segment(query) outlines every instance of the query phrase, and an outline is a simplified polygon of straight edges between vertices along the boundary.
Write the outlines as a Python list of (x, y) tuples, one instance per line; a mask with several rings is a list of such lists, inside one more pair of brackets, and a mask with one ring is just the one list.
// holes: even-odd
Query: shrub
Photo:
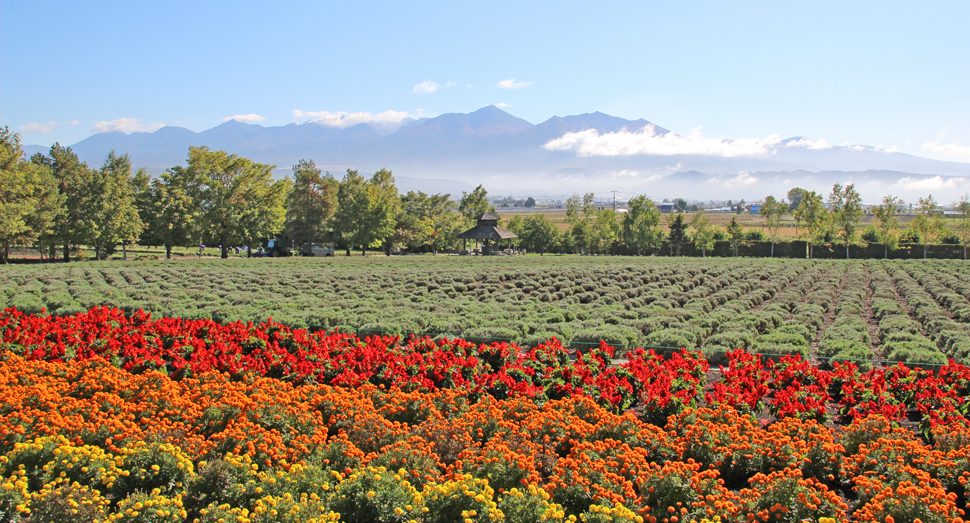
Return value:
[(897, 361), (913, 365), (925, 364), (936, 365), (945, 365), (948, 357), (931, 345), (927, 348), (925, 345), (915, 341), (912, 342), (898, 342), (886, 347), (889, 351), (888, 358), (891, 361)]
[(577, 349), (588, 349), (592, 347), (598, 347), (601, 341), (605, 342), (609, 345), (617, 347), (633, 347), (639, 345), (641, 336), (639, 331), (635, 328), (623, 325), (603, 325), (598, 327), (588, 328), (575, 332), (570, 341), (570, 347)]
[(693, 333), (684, 329), (670, 328), (654, 332), (644, 338), (644, 345), (649, 348), (653, 348), (656, 352), (664, 354), (674, 352), (683, 348), (692, 349), (696, 348), (696, 337)]
[(357, 335), (361, 338), (366, 338), (372, 336), (382, 337), (387, 336), (400, 336), (402, 332), (402, 329), (400, 325), (392, 323), (378, 322), (363, 324), (358, 330)]
[(766, 475), (758, 473), (750, 481), (751, 489), (743, 489), (740, 493), (742, 511), (768, 521), (822, 521), (822, 518), (834, 518), (834, 521), (845, 521), (848, 507), (836, 492), (831, 490), (816, 478), (804, 478), (801, 470), (797, 468), (789, 468)]
[(520, 338), (520, 334), (512, 329), (500, 327), (479, 327), (471, 329), (465, 331), (462, 335), (465, 340), (471, 343), (478, 344), (490, 344), (495, 342), (515, 340)]
[(353, 472), (346, 477), (342, 477), (338, 488), (330, 500), (331, 510), (340, 514), (340, 522), (364, 523), (369, 522), (396, 523), (415, 519), (420, 513), (416, 499), (418, 491), (405, 479), (406, 475), (388, 470), (382, 467), (367, 467)]
[(183, 507), (182, 498), (175, 496), (163, 496), (157, 488), (148, 493), (138, 491), (134, 492), (119, 502), (116, 508), (112, 521), (126, 523), (182, 523), (188, 515)]
[(729, 350), (747, 349), (753, 346), (755, 337), (751, 332), (740, 330), (731, 330), (718, 333), (711, 336), (707, 339), (705, 346), (720, 346), (725, 347)]

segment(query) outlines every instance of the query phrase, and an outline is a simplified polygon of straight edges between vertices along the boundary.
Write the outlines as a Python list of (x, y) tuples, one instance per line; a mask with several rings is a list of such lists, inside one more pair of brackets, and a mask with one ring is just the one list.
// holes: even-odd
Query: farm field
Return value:
[(958, 522), (966, 507), (966, 480), (970, 479), (969, 368), (955, 363), (930, 371), (897, 366), (864, 371), (851, 363), (834, 363), (832, 370), (819, 369), (795, 354), (771, 361), (733, 350), (714, 379), (703, 353), (682, 350), (665, 357), (640, 349), (616, 366), (612, 347), (603, 344), (574, 356), (556, 340), (525, 349), (509, 343), (479, 345), (453, 339), (369, 337), (306, 331), (273, 323), (247, 324), (128, 315), (116, 309), (96, 308), (70, 317), (34, 316), (7, 309), (0, 318), (0, 518), (5, 521), (256, 522), (347, 521), (677, 522), (682, 521), (899, 521)]
[(0, 273), (0, 306), (65, 315), (101, 306), (193, 319), (260, 321), (269, 317), (285, 325), (358, 334), (412, 334), (459, 337), (475, 342), (510, 341), (527, 346), (553, 338), (573, 347), (597, 346), (602, 339), (622, 352), (637, 347), (653, 348), (659, 352), (682, 348), (700, 350), (716, 363), (729, 350), (743, 349), (767, 355), (798, 354), (817, 362), (852, 361), (864, 367), (885, 360), (938, 366), (950, 359), (966, 364), (970, 347), (970, 266), (958, 261), (856, 261), (542, 256), (487, 258), (413, 256), (323, 259), (193, 260), (122, 263), (117, 262), (11, 266)]

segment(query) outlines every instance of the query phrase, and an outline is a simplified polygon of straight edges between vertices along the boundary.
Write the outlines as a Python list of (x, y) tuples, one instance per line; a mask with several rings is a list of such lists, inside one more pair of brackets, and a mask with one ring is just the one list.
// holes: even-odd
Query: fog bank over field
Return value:
[(886, 194), (901, 197), (908, 203), (931, 194), (943, 205), (953, 203), (970, 190), (970, 177), (930, 175), (878, 170), (864, 171), (829, 171), (749, 172), (710, 174), (694, 171), (659, 172), (649, 171), (644, 173), (628, 171), (605, 173), (566, 170), (533, 178), (529, 177), (495, 175), (484, 180), (485, 187), (500, 194), (524, 194), (560, 196), (576, 193), (595, 192), (599, 196), (615, 190), (624, 198), (644, 193), (655, 199), (681, 197), (698, 201), (719, 200), (759, 199), (769, 194), (782, 199), (794, 186), (816, 191), (826, 196), (830, 193), (834, 184), (854, 184), (865, 203), (878, 203)]

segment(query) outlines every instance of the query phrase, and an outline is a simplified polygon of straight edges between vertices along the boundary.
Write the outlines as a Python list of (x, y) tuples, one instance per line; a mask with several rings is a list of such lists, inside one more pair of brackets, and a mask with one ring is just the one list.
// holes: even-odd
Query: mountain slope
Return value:
[[(894, 194), (943, 187), (955, 195), (970, 189), (970, 164), (940, 161), (862, 146), (830, 147), (795, 138), (769, 143), (763, 151), (740, 154), (719, 153), (716, 139), (710, 152), (693, 146), (691, 137), (678, 136), (644, 119), (628, 120), (599, 112), (550, 118), (536, 126), (491, 105), (470, 113), (453, 113), (396, 123), (374, 122), (337, 129), (315, 121), (271, 127), (230, 121), (199, 133), (179, 127), (166, 127), (150, 133), (98, 133), (71, 146), (88, 165), (99, 166), (108, 152), (130, 153), (134, 165), (156, 172), (184, 163), (189, 146), (203, 146), (235, 153), (286, 170), (301, 159), (313, 159), (321, 168), (336, 173), (352, 167), (368, 173), (386, 167), (401, 177), (455, 181), (473, 186), (482, 183), (499, 192), (527, 190), (536, 194), (557, 194), (618, 189), (645, 192), (683, 187), (682, 197), (736, 189), (758, 192), (768, 190), (767, 180), (776, 185), (787, 183), (783, 173), (792, 173), (791, 184), (827, 191), (826, 182), (849, 172), (872, 187)], [(542, 146), (567, 134), (596, 145), (591, 153), (578, 141), (554, 151)], [(26, 145), (25, 150), (47, 152), (47, 148)], [(690, 177), (673, 175), (692, 171), (699, 173)], [(744, 173), (774, 173), (760, 177)], [(825, 175), (810, 175), (806, 172), (830, 172)], [(667, 154), (684, 150), (691, 154)], [(650, 133), (639, 132), (651, 125)], [(936, 179), (938, 175), (958, 178)]]

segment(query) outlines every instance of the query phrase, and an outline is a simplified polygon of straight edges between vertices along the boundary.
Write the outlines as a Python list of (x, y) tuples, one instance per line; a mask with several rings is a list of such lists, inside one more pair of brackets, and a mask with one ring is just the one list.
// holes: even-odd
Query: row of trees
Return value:
[(817, 192), (796, 188), (788, 192), (789, 202), (768, 196), (762, 206), (761, 213), (765, 218), (765, 226), (774, 244), (777, 237), (783, 215), (790, 212), (795, 221), (797, 237), (806, 241), (809, 258), (813, 247), (834, 241), (845, 247), (848, 259), (850, 246), (862, 242), (878, 243), (884, 245), (884, 256), (888, 257), (889, 250), (897, 247), (903, 239), (923, 245), (925, 259), (928, 246), (946, 238), (955, 238), (964, 248), (964, 259), (970, 244), (970, 197), (964, 195), (956, 205), (957, 217), (952, 228), (948, 222), (942, 208), (931, 195), (917, 200), (915, 217), (904, 228), (900, 226), (898, 215), (904, 208), (903, 199), (889, 195), (885, 196), (880, 205), (872, 209), (873, 224), (863, 231), (859, 226), (864, 214), (860, 196), (852, 184), (844, 186), (836, 184), (826, 200)]
[(567, 200), (566, 211), (567, 230), (560, 231), (539, 214), (526, 219), (512, 218), (507, 227), (520, 236), (521, 242), (528, 249), (542, 252), (548, 250), (584, 253), (657, 253), (666, 242), (670, 255), (678, 255), (691, 244), (705, 257), (717, 241), (730, 241), (735, 257), (742, 241), (754, 239), (772, 241), (771, 256), (787, 215), (795, 222), (797, 238), (806, 242), (806, 255), (811, 258), (814, 247), (826, 244), (836, 244), (845, 248), (847, 258), (850, 253), (850, 246), (862, 243), (879, 243), (885, 246), (885, 256), (903, 240), (924, 245), (924, 258), (928, 246), (946, 238), (958, 241), (964, 246), (965, 255), (970, 242), (970, 201), (965, 195), (957, 205), (958, 216), (952, 228), (937, 202), (930, 196), (918, 200), (915, 217), (904, 227), (899, 226), (898, 215), (904, 208), (904, 201), (888, 195), (873, 212), (873, 225), (865, 230), (859, 226), (864, 215), (861, 197), (852, 185), (836, 184), (827, 197), (813, 191), (796, 188), (788, 193), (788, 201), (769, 196), (763, 202), (760, 212), (764, 220), (761, 225), (767, 234), (745, 228), (735, 217), (724, 227), (714, 227), (702, 211), (693, 214), (689, 221), (682, 212), (666, 215), (666, 232), (661, 228), (662, 214), (652, 201), (642, 194), (628, 201), (627, 212), (619, 216), (611, 209), (597, 210), (593, 203), (593, 193)]
[(191, 146), (185, 166), (174, 166), (155, 178), (143, 170), (133, 171), (129, 157), (111, 152), (97, 170), (80, 161), (72, 150), (55, 143), (47, 154), (38, 153), (26, 160), (18, 136), (5, 127), (0, 130), (0, 255), (6, 263), (11, 246), (33, 247), (52, 259), (61, 248), (65, 262), (80, 253), (78, 246), (93, 246), (97, 259), (102, 259), (120, 245), (126, 257), (129, 244), (163, 245), (169, 258), (173, 248), (219, 244), (222, 258), (227, 258), (230, 246), (259, 245), (270, 237), (279, 237), (286, 243), (332, 243), (349, 250), (408, 248), (455, 249), (459, 232), (468, 226), (474, 216), (493, 209), (482, 186), (464, 194), (456, 209), (448, 194), (429, 195), (420, 191), (399, 195), (391, 171), (382, 169), (369, 178), (349, 169), (340, 181), (317, 168), (312, 161), (302, 160), (293, 167), (293, 179), (274, 180), (271, 165), (256, 163), (242, 156)]
[(91, 245), (100, 258), (107, 247), (121, 241), (136, 239), (143, 228), (135, 209), (130, 159), (110, 153), (99, 169), (92, 169), (80, 162), (71, 151), (56, 144), (51, 148), (49, 156), (39, 154), (26, 161), (21, 149), (19, 136), (5, 127), (0, 130), (0, 256), (6, 263), (12, 245), (32, 245), (51, 253), (57, 245), (64, 245), (65, 256), (69, 256), (71, 245)]
[(629, 200), (626, 213), (620, 214), (609, 208), (598, 210), (593, 203), (594, 193), (588, 193), (581, 197), (575, 195), (566, 201), (566, 218), (567, 228), (563, 230), (540, 214), (533, 215), (528, 218), (515, 217), (508, 222), (507, 228), (518, 235), (520, 245), (531, 251), (542, 253), (550, 251), (601, 254), (624, 252), (640, 255), (659, 251), (665, 240), (669, 243), (671, 255), (676, 255), (693, 242), (705, 255), (723, 235), (702, 212), (696, 213), (688, 223), (682, 213), (673, 214), (666, 216), (667, 233), (661, 227), (662, 213), (646, 195), (640, 195)]
[(190, 148), (187, 166), (176, 166), (155, 179), (142, 169), (133, 173), (129, 156), (110, 152), (99, 169), (90, 168), (69, 148), (54, 144), (48, 154), (37, 153), (28, 160), (23, 156), (18, 135), (4, 128), (0, 133), (2, 220), (0, 239), (5, 262), (11, 245), (32, 246), (53, 258), (60, 247), (66, 262), (84, 245), (93, 247), (97, 258), (102, 259), (120, 244), (123, 249), (136, 242), (166, 246), (169, 255), (173, 246), (200, 245), (206, 241), (220, 244), (225, 258), (230, 244), (257, 241), (278, 231), (283, 220), (286, 200), (291, 184), (288, 180), (272, 180), (272, 167), (220, 151), (211, 151), (206, 148)]

